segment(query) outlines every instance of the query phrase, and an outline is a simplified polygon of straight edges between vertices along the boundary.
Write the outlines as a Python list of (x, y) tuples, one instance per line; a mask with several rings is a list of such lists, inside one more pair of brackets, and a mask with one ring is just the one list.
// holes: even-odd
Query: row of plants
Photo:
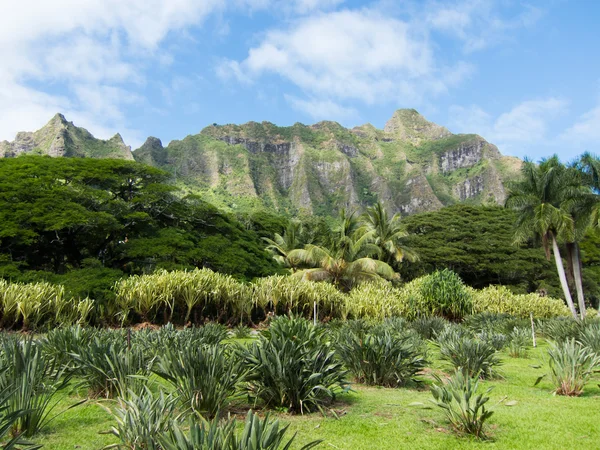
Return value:
[[(273, 409), (298, 414), (319, 411), (326, 415), (338, 395), (349, 389), (351, 380), (371, 385), (391, 387), (417, 386), (425, 380), (424, 369), (430, 364), (432, 347), (453, 375), (447, 380), (435, 377), (432, 389), (433, 401), (444, 411), (453, 427), (460, 432), (485, 437), (483, 423), (491, 416), (485, 406), (487, 394), (479, 392), (477, 379), (493, 379), (501, 376), (499, 351), (508, 347), (510, 356), (521, 357), (522, 353), (512, 354), (512, 344), (525, 350), (532, 345), (527, 321), (506, 315), (488, 313), (469, 316), (459, 325), (438, 317), (422, 318), (410, 322), (402, 318), (393, 318), (382, 321), (352, 320), (315, 325), (303, 318), (278, 317), (247, 346), (228, 340), (230, 333), (223, 325), (211, 324), (179, 330), (170, 325), (154, 330), (95, 329), (78, 326), (57, 329), (37, 338), (3, 334), (0, 349), (0, 392), (4, 393), (0, 406), (4, 418), (12, 418), (4, 435), (6, 439), (31, 437), (52, 420), (57, 398), (68, 393), (73, 386), (87, 391), (89, 396), (116, 399), (116, 425), (111, 431), (125, 448), (213, 448), (199, 446), (202, 439), (222, 439), (231, 448), (289, 448), (283, 439), (284, 427), (249, 413), (245, 425), (271, 446), (247, 447), (246, 431), (240, 435), (230, 420), (223, 420), (229, 411), (243, 409)], [(600, 364), (600, 356), (596, 350), (600, 341), (599, 322), (589, 321), (579, 325), (579, 338), (566, 337), (551, 346), (548, 355), (550, 374), (559, 395), (579, 395), (592, 373)], [(549, 319), (537, 323), (537, 328), (546, 333), (576, 321)], [(594, 340), (593, 347), (580, 339), (582, 335)]]
[(122, 280), (114, 285), (115, 301), (107, 308), (95, 309), (93, 300), (68, 298), (62, 287), (43, 282), (29, 284), (0, 282), (0, 301), (2, 324), (5, 328), (39, 329), (68, 324), (133, 324), (141, 322), (163, 323), (198, 324), (208, 319), (231, 324), (246, 324), (262, 320), (270, 313), (291, 313), (313, 318), (315, 305), (320, 320), (363, 318), (381, 320), (392, 317), (415, 318), (437, 316), (457, 321), (473, 313), (485, 312), (504, 313), (519, 317), (547, 318), (568, 315), (568, 310), (562, 301), (537, 294), (514, 294), (505, 287), (492, 286), (481, 290), (476, 290), (466, 286), (456, 274), (448, 270), (438, 271), (400, 286), (385, 281), (362, 283), (347, 293), (341, 292), (330, 283), (309, 281), (295, 275), (260, 278), (251, 283), (243, 283), (229, 276), (205, 268), (188, 271), (157, 271), (153, 274), (134, 276)]

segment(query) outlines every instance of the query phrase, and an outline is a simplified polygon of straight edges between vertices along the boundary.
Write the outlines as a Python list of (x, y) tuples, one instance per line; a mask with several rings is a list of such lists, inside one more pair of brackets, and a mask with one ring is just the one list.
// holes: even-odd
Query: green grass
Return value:
[[(357, 450), (365, 449), (394, 450), (402, 448), (427, 449), (463, 448), (468, 449), (580, 449), (597, 448), (600, 437), (600, 389), (598, 376), (586, 386), (584, 395), (576, 399), (552, 395), (552, 386), (546, 379), (534, 387), (535, 380), (548, 370), (544, 357), (546, 346), (542, 341), (541, 347), (530, 351), (528, 359), (515, 359), (502, 352), (504, 364), (501, 368), (503, 378), (481, 382), (482, 388), (494, 386), (489, 404), (495, 412), (490, 421), (491, 441), (482, 442), (466, 437), (458, 437), (451, 432), (440, 411), (429, 409), (431, 395), (425, 385), (422, 390), (377, 388), (353, 385), (354, 392), (344, 395), (333, 407), (340, 419), (313, 414), (305, 416), (292, 416), (281, 413), (276, 415), (284, 422), (291, 423), (290, 432), (299, 432), (293, 449), (315, 439), (325, 440), (318, 448)], [(33, 439), (48, 449), (96, 449), (115, 442), (112, 436), (98, 433), (110, 429), (113, 420), (105, 409), (111, 403), (91, 401), (58, 417), (45, 432)], [(65, 407), (77, 401), (77, 396), (64, 399), (61, 405)], [(434, 371), (446, 369), (439, 360), (433, 360)], [(413, 406), (413, 402), (420, 402), (424, 406)], [(507, 406), (506, 402), (517, 402), (512, 406)], [(539, 370), (530, 366), (543, 365)]]

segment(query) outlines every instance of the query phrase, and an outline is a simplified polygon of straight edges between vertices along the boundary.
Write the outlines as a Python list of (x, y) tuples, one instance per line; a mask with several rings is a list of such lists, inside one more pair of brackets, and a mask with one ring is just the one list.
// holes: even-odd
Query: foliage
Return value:
[[(18, 419), (24, 415), (27, 411), (18, 410), (10, 412), (8, 405), (11, 397), (14, 393), (14, 385), (9, 384), (0, 391), (0, 444), (3, 450), (14, 450), (18, 448), (27, 448), (30, 450), (36, 450), (42, 447), (23, 440), (20, 436), (10, 438), (11, 430), (13, 430)], [(7, 371), (7, 368), (2, 369)]]
[[(164, 450), (211, 450), (215, 449), (226, 450), (289, 450), (294, 440), (295, 435), (286, 442), (285, 438), (289, 425), (281, 426), (278, 420), (271, 420), (268, 413), (263, 420), (255, 413), (248, 411), (243, 430), (241, 434), (236, 432), (237, 425), (235, 419), (222, 422), (215, 420), (208, 422), (204, 420), (198, 421), (190, 420), (188, 434), (184, 433), (181, 427), (177, 425), (173, 426), (168, 434), (161, 439), (161, 443)], [(300, 448), (300, 450), (306, 450), (316, 447), (321, 441), (314, 441)]]
[(567, 316), (569, 312), (563, 301), (549, 297), (543, 296), (536, 293), (526, 294), (514, 294), (507, 288), (503, 286), (490, 286), (481, 290), (472, 290), (474, 312), (479, 313), (487, 312), (501, 314), (507, 314), (515, 317), (524, 318), (529, 318), (531, 312), (535, 318), (548, 318), (560, 316)]
[(516, 213), (498, 206), (478, 206), (463, 204), (458, 204), (435, 211), (414, 214), (403, 219), (408, 235), (404, 240), (419, 256), (419, 260), (400, 266), (400, 273), (404, 279), (411, 280), (445, 268), (452, 270), (460, 276), (467, 285), (480, 289), (492, 284), (509, 285), (514, 289), (524, 292), (535, 291), (542, 285), (550, 288), (553, 295), (560, 293), (557, 278), (551, 264), (546, 261), (542, 250), (529, 243), (518, 246), (513, 245), (513, 225), (516, 220)]
[[(502, 313), (483, 311), (466, 317), (463, 323), (466, 327), (476, 332), (491, 332), (507, 334), (511, 333), (515, 327), (524, 327), (528, 325), (529, 321), (525, 319), (521, 319), (506, 313)], [(479, 295), (475, 291), (474, 296)]]
[(140, 393), (145, 384), (144, 378), (149, 372), (150, 357), (141, 347), (137, 346), (128, 347), (125, 334), (107, 331), (99, 332), (90, 342), (83, 342), (73, 351), (72, 356), (76, 372), (92, 396), (103, 396), (110, 398), (118, 396), (126, 399), (130, 392)]
[(598, 355), (600, 355), (600, 322), (595, 322), (585, 326), (579, 335), (578, 341), (585, 347), (593, 351)]
[(153, 369), (154, 373), (174, 386), (182, 404), (193, 411), (207, 417), (215, 417), (227, 404), (229, 398), (235, 393), (238, 380), (244, 377), (244, 370), (241, 366), (240, 362), (224, 345), (201, 345), (196, 347), (188, 346), (173, 348), (167, 348), (163, 354), (158, 357)]
[(445, 383), (436, 375), (436, 381), (431, 388), (431, 392), (434, 398), (432, 402), (443, 410), (446, 417), (453, 427), (457, 432), (471, 435), (482, 439), (486, 437), (484, 425), (494, 413), (484, 406), (489, 400), (488, 395), (492, 388), (488, 388), (484, 393), (479, 393), (479, 381), (468, 376), (464, 372), (457, 370), (449, 380)]
[(552, 380), (556, 388), (555, 392), (559, 395), (574, 396), (579, 396), (583, 392), (583, 388), (595, 369), (600, 365), (600, 356), (596, 355), (592, 350), (582, 346), (573, 339), (568, 339), (565, 341), (552, 344), (548, 350), (550, 368)]
[(367, 318), (375, 320), (381, 320), (391, 317), (409, 316), (409, 307), (408, 302), (402, 290), (394, 287), (391, 283), (381, 282), (379, 283), (363, 283), (352, 289), (344, 299), (344, 305), (340, 315), (344, 318), (350, 317), (355, 318)]
[(416, 310), (419, 314), (426, 315), (436, 315), (445, 317), (452, 320), (461, 319), (472, 312), (472, 301), (470, 292), (463, 283), (459, 276), (449, 270), (446, 269), (436, 272), (423, 278), (419, 290), (419, 295), (409, 297), (411, 310)]
[(161, 392), (158, 396), (154, 396), (150, 390), (146, 388), (139, 393), (130, 393), (128, 399), (119, 399), (117, 407), (113, 410), (113, 414), (117, 424), (111, 428), (110, 433), (117, 437), (120, 443), (105, 448), (122, 448), (132, 450), (142, 449), (147, 450), (163, 450), (158, 441), (159, 437), (168, 432), (175, 417), (175, 411), (176, 399)]
[(374, 327), (365, 334), (359, 333), (345, 332), (339, 333), (336, 345), (336, 349), (340, 358), (359, 382), (374, 385), (389, 387), (397, 387), (404, 386), (411, 382), (417, 382), (415, 375), (423, 369), (427, 363), (421, 343), (408, 334), (395, 332), (388, 327)]
[(266, 406), (288, 408), (290, 412), (299, 413), (309, 412), (316, 409), (320, 410), (334, 399), (337, 393), (345, 389), (347, 384), (345, 377), (347, 372), (336, 358), (331, 343), (325, 340), (325, 331), (321, 328), (315, 327), (303, 319), (280, 317), (274, 321), (274, 326), (266, 333), (260, 336), (258, 342), (240, 350), (243, 364), (249, 370), (245, 378), (247, 392), (252, 397), (263, 402)]
[(440, 350), (440, 358), (445, 361), (450, 363), (455, 369), (461, 370), (469, 377), (474, 377), (489, 378), (495, 375), (497, 367), (502, 364), (496, 353), (496, 349), (488, 342), (473, 338), (457, 333), (447, 333), (443, 339), (438, 339), (437, 344)]
[(248, 326), (242, 325), (240, 324), (232, 329), (232, 336), (236, 339), (246, 339), (251, 337), (252, 335), (252, 330)]
[(421, 338), (429, 340), (434, 339), (436, 335), (442, 332), (448, 323), (445, 319), (437, 316), (433, 316), (431, 317), (421, 317), (414, 320), (410, 325), (417, 333)]
[(203, 266), (244, 278), (268, 275), (277, 272), (276, 265), (264, 250), (257, 235), (247, 230), (236, 220), (223, 214), (211, 205), (193, 196), (183, 198), (174, 192), (176, 188), (167, 184), (170, 174), (135, 162), (109, 159), (59, 158), (25, 156), (17, 158), (1, 158), (0, 163), (0, 221), (2, 228), (0, 254), (11, 254), (10, 261), (29, 270), (44, 271), (60, 274), (83, 267), (89, 258), (97, 258), (101, 266), (136, 273), (162, 267), (188, 267)]
[(24, 434), (27, 438), (38, 432), (52, 420), (51, 414), (55, 407), (57, 394), (68, 386), (70, 375), (53, 362), (46, 359), (39, 345), (31, 337), (23, 341), (16, 338), (4, 338), (0, 353), (0, 367), (7, 369), (0, 374), (0, 392), (10, 392), (6, 399), (5, 409), (6, 415), (12, 415), (16, 419), (12, 425), (12, 431), (14, 435)]
[(562, 318), (557, 318), (540, 321), (537, 323), (541, 333), (547, 337), (557, 342), (563, 342), (569, 339), (574, 339), (578, 338), (584, 325), (583, 323), (568, 317), (560, 317)]
[(509, 350), (509, 356), (517, 358), (523, 358), (527, 357), (528, 349), (531, 345), (532, 336), (531, 335), (531, 330), (524, 328), (515, 328), (511, 333), (510, 337)]

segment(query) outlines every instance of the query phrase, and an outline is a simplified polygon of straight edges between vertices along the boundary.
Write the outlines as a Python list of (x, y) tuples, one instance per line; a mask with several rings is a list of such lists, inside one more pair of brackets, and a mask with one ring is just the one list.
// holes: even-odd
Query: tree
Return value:
[(367, 232), (372, 233), (374, 244), (378, 246), (383, 260), (389, 264), (402, 262), (405, 258), (409, 261), (414, 261), (418, 259), (416, 253), (406, 245), (404, 240), (409, 234), (405, 226), (401, 221), (401, 216), (395, 213), (390, 219), (387, 211), (381, 202), (377, 202), (365, 212), (362, 217), (362, 221)]
[(557, 270), (566, 302), (574, 318), (578, 317), (570, 292), (558, 244), (558, 239), (573, 240), (572, 234), (575, 229), (572, 216), (564, 209), (563, 203), (573, 185), (572, 173), (560, 162), (556, 155), (550, 158), (542, 160), (539, 165), (527, 160), (523, 163), (521, 180), (513, 185), (509, 192), (506, 203), (507, 207), (515, 209), (518, 213), (514, 237), (515, 243), (522, 243), (533, 236), (540, 237), (547, 259), (553, 253)]
[(305, 243), (303, 237), (303, 226), (301, 222), (296, 220), (290, 221), (283, 234), (275, 233), (273, 239), (263, 237), (262, 239), (268, 244), (266, 248), (273, 256), (274, 259), (281, 265), (292, 270), (294, 272), (296, 271), (297, 267), (294, 261), (290, 260), (288, 256), (290, 252), (303, 247)]
[(292, 250), (288, 255), (288, 259), (298, 266), (309, 267), (297, 273), (304, 278), (317, 281), (322, 280), (330, 281), (339, 288), (348, 292), (356, 282), (381, 279), (393, 280), (398, 276), (390, 265), (377, 259), (382, 252), (374, 242), (374, 233), (362, 228), (354, 213), (348, 215), (342, 210), (340, 224), (334, 231), (329, 247), (309, 244), (302, 249)]

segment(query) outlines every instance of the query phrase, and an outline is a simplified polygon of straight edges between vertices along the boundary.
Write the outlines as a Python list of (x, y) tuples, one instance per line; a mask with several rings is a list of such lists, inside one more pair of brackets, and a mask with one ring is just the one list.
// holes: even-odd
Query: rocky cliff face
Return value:
[(74, 157), (113, 158), (133, 160), (131, 148), (124, 143), (122, 137), (118, 134), (107, 140), (97, 139), (86, 130), (75, 126), (72, 122), (68, 122), (62, 114), (56, 114), (43, 128), (34, 132), (18, 132), (13, 142), (4, 141), (0, 142), (0, 157), (13, 157), (26, 154), (48, 155), (54, 157), (66, 156)]
[(311, 126), (296, 124), (290, 127), (279, 127), (267, 122), (238, 125), (209, 126), (196, 135), (172, 142), (165, 148), (153, 137), (133, 153), (136, 160), (161, 167), (172, 172), (179, 183), (183, 183), (191, 190), (201, 191), (216, 198), (222, 198), (224, 206), (234, 209), (244, 202), (263, 204), (292, 212), (302, 210), (312, 213), (330, 215), (343, 207), (361, 209), (381, 198), (391, 212), (411, 213), (434, 210), (459, 201), (501, 203), (505, 200), (504, 182), (518, 175), (519, 159), (503, 157), (495, 146), (476, 135), (455, 135), (443, 127), (429, 122), (415, 110), (398, 110), (381, 131), (369, 124), (349, 130), (334, 122), (321, 122)]
[(53, 156), (133, 159), (169, 171), (176, 183), (184, 187), (184, 192), (200, 193), (219, 206), (233, 210), (247, 206), (266, 206), (291, 213), (304, 212), (333, 216), (341, 208), (362, 209), (380, 199), (391, 212), (411, 213), (434, 210), (461, 201), (474, 203), (493, 202), (502, 203), (505, 198), (504, 182), (517, 176), (521, 162), (516, 158), (503, 157), (496, 147), (478, 135), (455, 135), (443, 127), (430, 122), (414, 110), (398, 110), (381, 131), (368, 123), (348, 130), (335, 122), (325, 121), (309, 126), (298, 123), (290, 127), (280, 127), (268, 122), (205, 127), (200, 133), (170, 143), (165, 148), (159, 139), (151, 137), (133, 154), (118, 134), (108, 140), (95, 139), (87, 130), (77, 127), (58, 113), (39, 131), (18, 133), (13, 142), (0, 142), (0, 157), (12, 157), (27, 154), (43, 154)]

